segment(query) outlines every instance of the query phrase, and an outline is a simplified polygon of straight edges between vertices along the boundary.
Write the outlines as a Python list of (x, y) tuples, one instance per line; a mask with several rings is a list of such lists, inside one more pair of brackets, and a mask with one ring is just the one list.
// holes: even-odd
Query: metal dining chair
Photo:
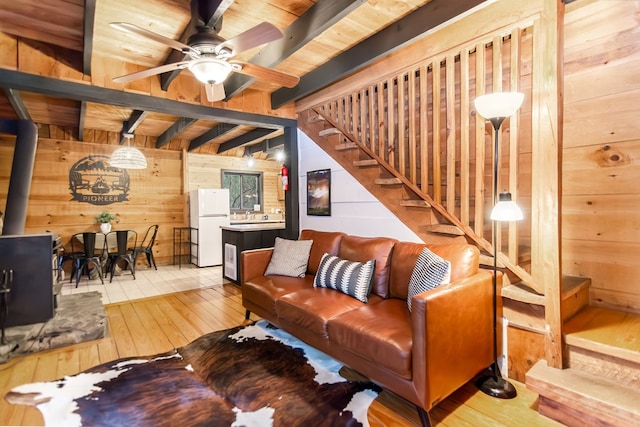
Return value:
[(156, 263), (153, 254), (153, 247), (157, 234), (159, 226), (157, 225), (151, 225), (146, 231), (143, 239), (140, 246), (130, 248), (134, 264), (136, 261), (138, 256), (142, 253), (146, 254), (146, 256), (150, 269), (152, 266), (157, 270)]
[[(67, 254), (73, 261), (70, 279), (71, 283), (75, 273), (76, 281), (76, 287), (77, 289), (82, 273), (86, 270), (87, 275), (90, 275), (89, 265), (94, 265), (102, 284), (104, 284), (102, 269), (101, 257), (104, 250), (96, 246), (97, 241), (95, 232), (85, 232), (81, 233), (77, 233), (72, 236), (70, 244), (71, 248), (71, 254)], [(103, 249), (104, 244), (100, 245)]]
[(132, 274), (134, 281), (135, 279), (135, 263), (131, 253), (129, 253), (128, 248), (129, 242), (132, 241), (135, 248), (137, 241), (137, 233), (133, 230), (118, 230), (110, 232), (106, 235), (107, 249), (107, 270), (110, 274), (110, 283), (112, 282), (116, 266), (121, 261), (126, 262), (125, 269), (129, 268)]

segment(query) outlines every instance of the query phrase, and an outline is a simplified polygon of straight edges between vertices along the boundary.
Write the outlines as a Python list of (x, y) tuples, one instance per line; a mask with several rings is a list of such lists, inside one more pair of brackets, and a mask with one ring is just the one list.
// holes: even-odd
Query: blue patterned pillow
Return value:
[(437, 288), (438, 286), (449, 283), (450, 279), (450, 262), (445, 260), (425, 247), (421, 252), (418, 257), (411, 276), (408, 289), (408, 295), (407, 300), (409, 311), (411, 311), (411, 301), (413, 296), (426, 291)]
[(314, 281), (314, 287), (323, 287), (337, 290), (353, 297), (362, 302), (366, 303), (370, 294), (372, 286), (372, 279), (375, 268), (375, 260), (371, 260), (366, 262), (358, 262), (345, 260), (325, 253), (320, 262)]

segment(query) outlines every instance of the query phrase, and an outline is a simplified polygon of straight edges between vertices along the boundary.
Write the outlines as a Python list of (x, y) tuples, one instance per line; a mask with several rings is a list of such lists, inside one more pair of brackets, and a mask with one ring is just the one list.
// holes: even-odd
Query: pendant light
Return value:
[(129, 133), (123, 134), (127, 140), (127, 145), (116, 149), (113, 153), (110, 160), (110, 166), (123, 169), (143, 169), (147, 168), (147, 160), (141, 151), (134, 147), (130, 146), (130, 141), (133, 135)]

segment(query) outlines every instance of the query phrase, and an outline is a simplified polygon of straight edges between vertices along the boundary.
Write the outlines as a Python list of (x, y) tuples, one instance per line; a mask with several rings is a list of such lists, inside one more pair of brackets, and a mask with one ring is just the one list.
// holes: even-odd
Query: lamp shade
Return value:
[(147, 166), (147, 161), (144, 155), (136, 147), (124, 146), (115, 150), (112, 155), (110, 161), (110, 166), (125, 169), (145, 169)]
[(508, 117), (515, 113), (522, 104), (524, 97), (524, 93), (514, 92), (497, 92), (476, 97), (474, 103), (477, 112), (484, 118), (489, 119), (501, 117), (503, 118)]
[(512, 200), (511, 193), (507, 192), (502, 192), (499, 196), (499, 200), (492, 210), (490, 216), (490, 220), (501, 221), (514, 221), (523, 219), (523, 214), (521, 210), (517, 204)]
[(231, 64), (226, 61), (215, 58), (202, 58), (193, 60), (189, 63), (188, 68), (201, 83), (213, 84), (222, 83), (229, 75), (233, 68)]

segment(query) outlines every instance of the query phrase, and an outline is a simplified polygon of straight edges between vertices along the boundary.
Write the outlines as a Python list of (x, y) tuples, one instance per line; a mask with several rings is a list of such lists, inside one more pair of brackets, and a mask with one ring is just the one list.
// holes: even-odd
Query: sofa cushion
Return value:
[(328, 325), (328, 332), (330, 344), (336, 352), (347, 351), (356, 354), (360, 357), (378, 364), (404, 378), (412, 379), (412, 336), (411, 317), (404, 300), (394, 299), (388, 299), (375, 304), (368, 304), (356, 310), (346, 312), (329, 320)]
[[(327, 337), (327, 331), (326, 326), (329, 319), (346, 312), (362, 307), (365, 304), (353, 298), (336, 290), (325, 288), (313, 288), (311, 289), (305, 289), (285, 295), (276, 301), (276, 310), (278, 317), (281, 322), (295, 325), (320, 336)], [(373, 298), (369, 303), (379, 302), (381, 298)]]
[(408, 285), (417, 259), (423, 248), (427, 247), (434, 253), (451, 263), (451, 276), (450, 281), (454, 283), (477, 273), (479, 266), (479, 251), (477, 247), (467, 244), (440, 244), (426, 245), (421, 243), (403, 242), (399, 242), (394, 246), (390, 277), (390, 297), (402, 299), (406, 299), (408, 295)]
[(303, 289), (313, 289), (313, 276), (306, 276), (302, 278), (294, 278), (286, 276), (260, 276), (242, 284), (242, 294), (243, 300), (247, 300), (254, 304), (259, 306), (268, 312), (276, 316), (275, 302), (284, 295)]
[(350, 261), (334, 256), (328, 254), (324, 254), (314, 280), (314, 287), (322, 287), (334, 289), (351, 296), (366, 304), (371, 291), (372, 277), (375, 267), (375, 260), (370, 260), (366, 262)]
[(441, 285), (449, 283), (450, 279), (450, 263), (432, 252), (426, 246), (420, 253), (416, 261), (409, 283), (407, 301), (409, 311), (411, 311), (411, 300), (414, 295), (433, 289)]
[(269, 263), (265, 271), (265, 275), (281, 275), (295, 277), (303, 277), (306, 273), (310, 250), (313, 241), (309, 240), (290, 240), (276, 237), (273, 252)]
[(299, 239), (302, 240), (312, 240), (313, 242), (308, 260), (307, 273), (312, 275), (316, 274), (320, 261), (325, 252), (331, 255), (338, 255), (341, 241), (346, 234), (341, 232), (329, 232), (305, 229), (301, 231)]
[(337, 255), (341, 258), (353, 261), (365, 262), (374, 259), (376, 262), (372, 286), (372, 292), (384, 298), (388, 298), (389, 294), (389, 280), (391, 256), (394, 245), (398, 240), (384, 237), (370, 237), (344, 236), (340, 245), (340, 249)]

